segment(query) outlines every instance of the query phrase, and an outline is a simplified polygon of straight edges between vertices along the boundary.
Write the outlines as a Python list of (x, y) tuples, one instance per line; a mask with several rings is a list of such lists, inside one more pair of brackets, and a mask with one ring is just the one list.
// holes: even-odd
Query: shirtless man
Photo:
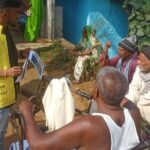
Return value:
[(32, 104), (28, 101), (24, 101), (20, 104), (19, 108), (23, 115), (25, 124), (25, 129), (26, 137), (32, 150), (69, 150), (75, 148), (82, 150), (124, 150), (131, 149), (136, 146), (139, 142), (139, 137), (138, 137), (140, 125), (140, 115), (138, 110), (136, 106), (132, 103), (130, 106), (126, 106), (128, 109), (120, 107), (120, 104), (126, 93), (128, 88), (128, 84), (126, 79), (123, 74), (118, 71), (112, 67), (104, 67), (98, 74), (96, 78), (96, 88), (94, 88), (95, 92), (94, 97), (97, 103), (98, 107), (97, 113), (90, 115), (82, 116), (76, 119), (67, 125), (53, 132), (47, 133), (41, 133), (36, 124), (34, 120), (33, 109)]

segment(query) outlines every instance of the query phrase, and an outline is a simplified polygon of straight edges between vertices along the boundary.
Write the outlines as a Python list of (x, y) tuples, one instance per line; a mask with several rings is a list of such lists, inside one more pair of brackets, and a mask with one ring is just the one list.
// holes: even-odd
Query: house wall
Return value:
[(100, 12), (111, 24), (116, 30), (117, 31), (119, 36), (123, 37), (127, 35), (127, 30), (128, 26), (127, 15), (121, 6), (122, 5), (121, 0), (56, 0), (56, 5), (58, 6), (62, 6), (63, 8), (63, 30), (64, 38), (65, 38), (70, 41), (77, 44), (80, 41), (81, 37), (81, 32), (82, 28), (86, 25), (87, 21), (88, 14), (92, 12)]

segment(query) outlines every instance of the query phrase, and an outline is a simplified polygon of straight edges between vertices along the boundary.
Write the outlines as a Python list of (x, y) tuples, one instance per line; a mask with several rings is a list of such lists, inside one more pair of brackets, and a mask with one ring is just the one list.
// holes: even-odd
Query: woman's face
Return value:
[(139, 54), (138, 65), (142, 71), (146, 72), (150, 72), (150, 60), (142, 53)]

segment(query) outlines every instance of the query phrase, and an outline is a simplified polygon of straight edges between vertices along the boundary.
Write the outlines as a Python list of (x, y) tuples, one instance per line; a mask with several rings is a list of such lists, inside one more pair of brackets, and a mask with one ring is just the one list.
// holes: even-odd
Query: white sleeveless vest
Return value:
[(111, 138), (111, 150), (130, 150), (139, 144), (140, 141), (139, 140), (137, 132), (134, 121), (131, 116), (128, 110), (124, 108), (125, 121), (122, 127), (118, 126), (112, 119), (111, 117), (105, 114), (99, 113), (94, 113), (91, 115), (98, 115), (102, 117), (106, 123), (109, 129)]

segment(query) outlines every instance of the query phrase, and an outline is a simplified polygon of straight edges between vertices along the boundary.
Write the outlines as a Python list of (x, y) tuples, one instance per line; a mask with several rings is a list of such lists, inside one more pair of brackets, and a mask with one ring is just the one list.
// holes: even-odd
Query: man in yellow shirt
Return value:
[(16, 77), (21, 74), (21, 69), (18, 65), (18, 60), (17, 51), (14, 43), (9, 31), (8, 26), (10, 24), (11, 24), (15, 23), (18, 18), (18, 15), (17, 8), (19, 8), (21, 3), (20, 2), (19, 0), (0, 0), (0, 150), (3, 150), (3, 142), (4, 136), (6, 132), (8, 124), (8, 120), (9, 108), (15, 103), (16, 95), (16, 85), (14, 81), (15, 77)]

